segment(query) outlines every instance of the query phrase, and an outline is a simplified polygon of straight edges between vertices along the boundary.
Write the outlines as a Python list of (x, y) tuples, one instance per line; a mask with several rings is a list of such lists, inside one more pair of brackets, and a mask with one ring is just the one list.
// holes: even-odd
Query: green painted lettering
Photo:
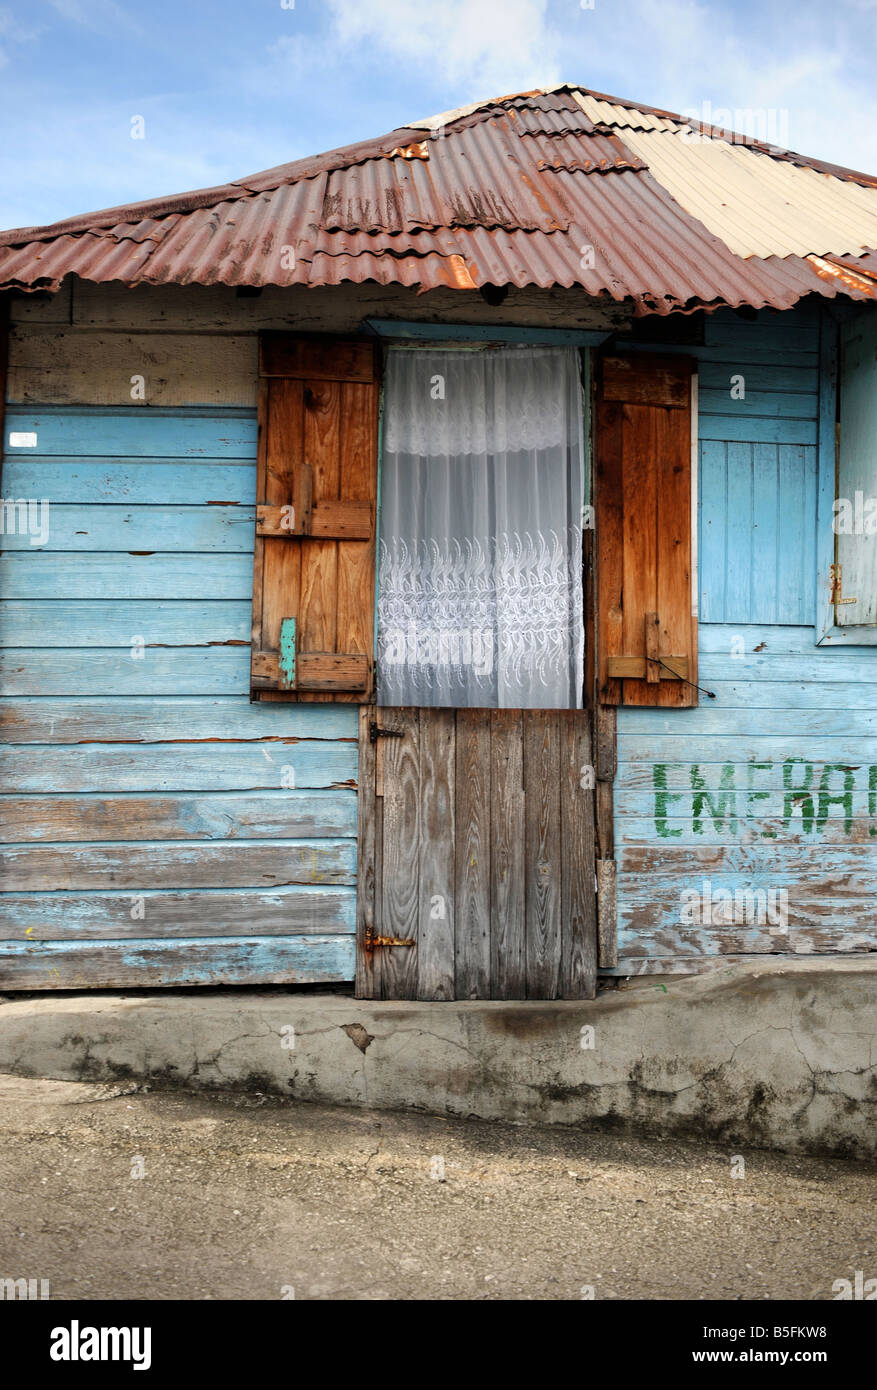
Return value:
[[(847, 834), (852, 831), (853, 809), (854, 769), (846, 765), (836, 764), (825, 764), (820, 781), (819, 788), (817, 824), (821, 832), (828, 818), (830, 805), (841, 805), (844, 809), (844, 827)], [(843, 792), (830, 793), (830, 782), (833, 774), (843, 774)]]
[(730, 763), (723, 765), (719, 780), (720, 796), (706, 790), (706, 782), (700, 772), (699, 765), (693, 764), (690, 771), (692, 792), (692, 821), (693, 831), (698, 834), (703, 834), (703, 814), (705, 806), (713, 821), (714, 827), (717, 831), (723, 831), (725, 827), (725, 818), (728, 817), (728, 832), (736, 835), (738, 826), (736, 798), (736, 789), (734, 785), (734, 765)]
[[(814, 801), (811, 789), (813, 774), (813, 764), (800, 757), (795, 756), (784, 759), (783, 768), (784, 802), (783, 807), (783, 818), (784, 828), (788, 829), (796, 810), (800, 811), (802, 818), (802, 829), (808, 834), (812, 831), (815, 813)], [(794, 785), (795, 767), (796, 762), (804, 765), (804, 778), (803, 785)]]
[(657, 833), (661, 838), (681, 838), (682, 828), (670, 829), (667, 824), (667, 813), (670, 800), (677, 801), (681, 799), (681, 793), (675, 793), (667, 790), (667, 768), (675, 764), (655, 763), (653, 767), (653, 784), (655, 791), (655, 825)]

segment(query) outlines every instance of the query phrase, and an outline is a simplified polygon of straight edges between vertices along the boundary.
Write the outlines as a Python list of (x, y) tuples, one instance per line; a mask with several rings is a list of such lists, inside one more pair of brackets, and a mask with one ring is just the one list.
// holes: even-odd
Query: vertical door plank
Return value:
[(375, 894), (376, 886), (375, 839), (377, 808), (375, 792), (375, 757), (376, 745), (369, 741), (369, 728), (372, 712), (370, 706), (360, 706), (359, 717), (358, 838), (357, 865), (356, 926), (357, 941), (355, 981), (355, 996), (364, 999), (380, 999), (381, 950), (367, 951), (364, 945), (366, 934), (377, 931)]
[[(380, 897), (381, 907), (379, 935), (417, 939), (420, 895), (419, 868), (421, 831), (420, 732), (418, 710), (395, 709), (383, 712), (384, 727), (402, 730), (404, 737), (383, 739), (383, 834)], [(384, 997), (390, 999), (416, 999), (417, 977), (417, 946), (382, 948), (381, 984)]]
[(525, 835), (522, 716), (518, 711), (495, 710), (490, 712), (490, 835), (491, 997), (498, 999), (524, 999), (526, 995), (525, 951), (526, 887), (524, 844)]
[(566, 999), (594, 998), (596, 990), (597, 947), (594, 835), (594, 792), (590, 775), (591, 757), (590, 717), (586, 711), (566, 711), (561, 716), (561, 837), (562, 871), (560, 993)]
[(417, 998), (427, 1000), (452, 1000), (455, 996), (454, 960), (455, 946), (455, 711), (448, 709), (421, 709), (420, 714), (420, 777), (419, 910), (419, 929), (417, 935)]
[(526, 986), (528, 998), (552, 999), (557, 997), (560, 979), (561, 917), (560, 735), (559, 714), (528, 709), (523, 716), (523, 756), (524, 760), (526, 887)]
[(456, 999), (490, 999), (491, 933), (490, 875), (491, 871), (491, 763), (490, 710), (457, 710), (456, 726)]

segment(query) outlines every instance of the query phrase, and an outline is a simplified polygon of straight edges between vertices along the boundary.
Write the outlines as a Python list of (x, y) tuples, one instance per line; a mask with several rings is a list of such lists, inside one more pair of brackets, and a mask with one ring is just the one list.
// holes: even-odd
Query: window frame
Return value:
[[(441, 324), (371, 318), (364, 320), (364, 326), (381, 340), (384, 365), (388, 350), (394, 347), (444, 350), (462, 348), (560, 346), (577, 348), (579, 352), (582, 384), (584, 416), (584, 506), (593, 504), (592, 452), (593, 404), (591, 400), (592, 380), (592, 352), (611, 339), (612, 330), (551, 329), (508, 325), (462, 324)], [(385, 411), (385, 374), (382, 369), (379, 400), (375, 586), (374, 590), (375, 700), (378, 692), (378, 616), (380, 585), (380, 555), (382, 520), (382, 485)], [(586, 642), (582, 708), (589, 708), (588, 671), (588, 641), (587, 587), (584, 574), (585, 556), (583, 547), (583, 595)], [(482, 708), (478, 706), (454, 706), (461, 709)], [(444, 708), (430, 706), (416, 708)]]
[(836, 623), (831, 570), (836, 561), (836, 536), (834, 530), (834, 505), (837, 495), (839, 459), (839, 343), (841, 322), (862, 311), (862, 305), (844, 305), (840, 313), (823, 312), (820, 333), (819, 358), (819, 413), (818, 422), (815, 611), (814, 645), (828, 650), (855, 647), (877, 646), (877, 625), (841, 626)]

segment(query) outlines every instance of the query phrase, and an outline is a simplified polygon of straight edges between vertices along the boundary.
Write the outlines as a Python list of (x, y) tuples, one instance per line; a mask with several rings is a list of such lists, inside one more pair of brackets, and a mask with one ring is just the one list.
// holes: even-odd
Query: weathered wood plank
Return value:
[(123, 893), (104, 890), (91, 893), (39, 892), (0, 894), (0, 940), (111, 940), (142, 937), (145, 931), (163, 938), (292, 935), (330, 933), (353, 934), (355, 901), (353, 887), (346, 885), (297, 885), (293, 887), (263, 888), (201, 889)]
[(37, 435), (36, 446), (7, 446), (10, 456), (145, 458), (255, 459), (257, 430), (255, 410), (198, 408), (172, 409), (145, 407), (96, 409), (92, 406), (42, 406), (37, 410), (13, 405), (7, 413), (6, 431)]
[(131, 406), (132, 374), (143, 376), (142, 401), (149, 407), (204, 405), (255, 407), (256, 400), (257, 342), (254, 334), (219, 335), (173, 332), (134, 333), (100, 332), (69, 326), (18, 324), (12, 338), (9, 397), (13, 402)]
[(14, 892), (113, 888), (140, 891), (160, 889), (247, 887), (257, 878), (263, 886), (320, 883), (353, 884), (355, 880), (355, 844), (349, 840), (270, 841), (170, 842), (6, 847), (0, 867), (0, 890)]
[(669, 969), (673, 960), (699, 954), (724, 956), (729, 954), (748, 953), (807, 955), (829, 953), (877, 951), (877, 932), (864, 904), (855, 904), (863, 916), (842, 922), (832, 922), (817, 915), (815, 921), (809, 921), (806, 913), (789, 914), (788, 931), (781, 935), (772, 934), (768, 926), (681, 927), (671, 918), (647, 923), (644, 914), (631, 914), (620, 936), (619, 963), (644, 959), (664, 959)]
[[(756, 653), (765, 664), (778, 656), (798, 655), (807, 659), (799, 663), (799, 680), (809, 679), (818, 670), (820, 679), (824, 678), (821, 673), (829, 671), (838, 659), (838, 653), (831, 649), (814, 646), (814, 631), (812, 625), (778, 625), (751, 623), (711, 623), (702, 625), (700, 635), (700, 649), (702, 654), (717, 654), (732, 658), (727, 679), (741, 680), (747, 653)], [(877, 665), (877, 654), (871, 649), (865, 648), (855, 654), (863, 659), (863, 664)], [(739, 656), (732, 655), (739, 650), (742, 642), (743, 655)]]
[[(795, 418), (805, 420), (815, 420), (817, 416), (817, 398), (814, 392), (772, 391), (757, 389), (755, 381), (751, 381), (746, 384), (745, 413), (752, 421), (753, 429), (759, 429), (760, 421), (751, 417), (767, 417), (771, 419)], [(726, 384), (717, 388), (709, 386), (701, 380), (698, 403), (700, 415), (727, 416), (731, 405), (730, 387)]]
[(598, 781), (595, 790), (595, 823), (597, 856), (611, 860), (614, 854), (615, 833), (614, 816), (614, 783), (609, 781)]
[(16, 532), (4, 536), (4, 549), (32, 554), (38, 542), (45, 552), (154, 551), (180, 551), (253, 553), (254, 508), (234, 505), (194, 507), (154, 506), (51, 504), (45, 540), (40, 542), (40, 534)]
[[(855, 687), (843, 697), (846, 702), (848, 694), (859, 698), (859, 703), (847, 708), (837, 708), (834, 703), (826, 704), (826, 692), (816, 682), (810, 689), (814, 697), (810, 708), (790, 708), (788, 701), (756, 706), (750, 701), (740, 701), (739, 706), (728, 707), (727, 703), (703, 705), (691, 717), (685, 719), (683, 729), (673, 713), (662, 715), (660, 711), (629, 709), (623, 716), (623, 739), (639, 735), (702, 736), (787, 736), (791, 731), (819, 738), (845, 737), (851, 740), (869, 736), (877, 738), (877, 698), (871, 686)], [(763, 698), (763, 686), (749, 686), (744, 689)], [(784, 695), (788, 688), (780, 684), (777, 689)]]
[(63, 649), (45, 650), (14, 648), (0, 652), (0, 688), (5, 696), (86, 696), (98, 692), (106, 696), (183, 695), (241, 695), (248, 690), (250, 657), (246, 646), (149, 648), (140, 661), (123, 648)]
[[(381, 899), (380, 935), (417, 939), (421, 890), (419, 872), (421, 823), (420, 780), (420, 723), (418, 710), (398, 709), (393, 711), (391, 726), (403, 732), (403, 737), (380, 740), (383, 763)], [(382, 947), (382, 988), (385, 998), (398, 999), (417, 998), (417, 947)]]
[(456, 911), (455, 878), (455, 764), (456, 756), (455, 711), (441, 709), (422, 709), (419, 714), (420, 736), (420, 832), (418, 875), (419, 883), (419, 918), (416, 950), (417, 998), (427, 1000), (452, 1000), (455, 996), (455, 933)]
[(356, 913), (356, 998), (379, 999), (381, 995), (381, 950), (366, 949), (366, 940), (377, 933), (376, 892), (376, 826), (378, 811), (375, 789), (375, 744), (370, 741), (369, 730), (373, 712), (369, 706), (361, 706), (358, 712), (359, 738), (357, 864)]
[(234, 643), (249, 646), (250, 632), (250, 608), (246, 602), (229, 602), (206, 599), (199, 602), (169, 601), (70, 601), (60, 600), (11, 600), (0, 603), (0, 647), (72, 647), (130, 647), (140, 638), (146, 646), (208, 646)]
[(617, 889), (617, 865), (614, 859), (601, 858), (596, 861), (597, 890), (598, 963), (600, 968), (610, 968), (617, 964), (619, 947)]
[[(301, 540), (301, 592), (297, 623), (297, 652), (336, 652), (337, 618), (337, 571), (338, 545), (334, 540)], [(341, 385), (339, 381), (315, 381), (304, 386), (304, 455), (313, 483), (313, 502), (338, 500), (341, 466)]]
[(330, 982), (352, 979), (354, 967), (354, 937), (344, 936), (263, 937), (240, 940), (148, 940), (74, 945), (69, 942), (9, 943), (0, 945), (0, 988), (33, 990), (105, 988), (145, 988), (202, 985), (296, 984)]
[(647, 814), (634, 816), (619, 812), (618, 844), (627, 845), (646, 845), (658, 837), (679, 844), (722, 844), (760, 841), (778, 843), (789, 846), (824, 845), (852, 846), (877, 843), (877, 814), (847, 820), (841, 807), (831, 806), (825, 820), (805, 819), (799, 810), (788, 818), (781, 816), (762, 819), (755, 817), (733, 820), (726, 816), (710, 816), (667, 818)]
[(458, 710), (456, 716), (456, 955), (455, 988), (457, 999), (485, 999), (491, 997), (491, 714), (489, 710)]
[(283, 740), (266, 743), (216, 743), (146, 745), (100, 744), (53, 747), (49, 757), (25, 752), (19, 747), (0, 749), (0, 783), (7, 792), (109, 792), (226, 791), (265, 788), (280, 790), (311, 787), (356, 786), (357, 745), (346, 741)]
[[(617, 764), (616, 741), (616, 707), (597, 703), (594, 712), (595, 773), (597, 779), (603, 781), (612, 781), (616, 773)], [(672, 714), (667, 717), (669, 729), (673, 727), (673, 721), (677, 715)], [(625, 714), (625, 726), (627, 727), (630, 716)], [(642, 712), (631, 708), (631, 715)], [(630, 731), (635, 731), (635, 725)], [(648, 712), (653, 715), (653, 711)]]
[(525, 802), (526, 904), (526, 981), (528, 998), (552, 999), (557, 997), (560, 982), (561, 918), (560, 733), (558, 715), (526, 709), (523, 714), (523, 755)]
[(494, 710), (490, 714), (490, 845), (491, 959), (490, 972), (492, 997), (499, 999), (526, 999), (526, 885), (525, 862), (525, 811), (522, 714), (516, 711)]
[[(78, 326), (117, 328), (127, 333), (146, 329), (244, 333), (267, 329), (288, 330), (291, 323), (300, 332), (346, 333), (359, 331), (364, 318), (389, 316), (400, 319), (448, 322), (460, 322), (460, 298), (458, 290), (436, 290), (420, 296), (414, 288), (371, 283), (314, 288), (265, 286), (257, 298), (241, 299), (229, 285), (139, 286), (135, 294), (119, 284), (77, 281), (74, 296), (67, 281), (58, 295), (42, 299), (34, 295), (24, 296), (13, 305), (13, 322), (71, 324)], [(503, 305), (466, 304), (466, 320), (475, 323), (531, 324), (577, 328), (604, 327), (630, 321), (630, 307), (598, 302), (577, 286), (560, 291), (512, 286)]]
[[(840, 736), (828, 736), (817, 749), (813, 735), (792, 733), (782, 736), (751, 733), (739, 736), (716, 734), (705, 740), (702, 735), (681, 732), (677, 735), (620, 735), (619, 740), (619, 775), (623, 776), (623, 766), (648, 762), (721, 764), (726, 763), (768, 762), (779, 768), (786, 759), (794, 759), (803, 764), (824, 761), (866, 763), (877, 763), (877, 737), (844, 739)], [(823, 759), (818, 756), (824, 749), (826, 754)]]
[(314, 707), (285, 704), (251, 703), (245, 694), (202, 698), (181, 696), (116, 698), (105, 696), (58, 698), (25, 697), (0, 701), (0, 735), (5, 743), (145, 742), (215, 740), (231, 741), (289, 739), (357, 739), (357, 711), (332, 704)]
[(699, 419), (699, 436), (701, 440), (710, 440), (751, 442), (754, 434), (757, 442), (815, 446), (817, 439), (817, 422), (812, 419), (736, 416), (731, 414), (717, 415), (703, 414)]
[[(778, 394), (793, 393), (805, 402), (804, 413), (815, 418), (819, 380), (818, 368), (788, 362), (784, 359), (758, 362), (749, 359), (743, 369), (747, 384), (765, 396), (765, 407), (769, 410), (768, 400)], [(722, 404), (718, 412), (723, 414), (727, 407), (734, 378), (741, 370), (739, 359), (734, 360), (733, 352), (728, 350), (727, 360), (709, 360), (697, 352), (700, 361), (698, 371), (700, 390), (699, 410), (705, 410), (706, 391), (721, 393)]]
[(213, 599), (250, 600), (253, 578), (252, 556), (248, 553), (178, 554), (159, 553), (103, 552), (52, 553), (32, 549), (28, 552), (3, 552), (0, 556), (0, 593), (6, 599), (202, 599), (206, 593)]
[(4, 496), (47, 498), (52, 504), (101, 505), (105, 504), (187, 506), (227, 504), (254, 507), (256, 472), (251, 461), (208, 462), (170, 459), (160, 461), (120, 458), (85, 459), (31, 458), (21, 453), (8, 460), (4, 467)]
[(651, 845), (618, 847), (619, 871), (625, 875), (643, 873), (653, 875), (668, 874), (687, 877), (713, 875), (723, 872), (738, 873), (771, 872), (777, 885), (782, 883), (787, 875), (822, 874), (825, 882), (833, 884), (832, 892), (842, 891), (848, 885), (847, 891), (864, 895), (872, 891), (877, 872), (877, 845), (840, 848), (832, 851), (830, 869), (826, 868), (824, 848), (818, 844), (810, 846), (790, 846), (779, 844), (693, 846), (671, 845), (662, 841)]
[(147, 793), (139, 796), (85, 795), (0, 796), (0, 839), (1, 843), (219, 839), (242, 838), (247, 840), (307, 837), (353, 837), (356, 832), (356, 791), (283, 790), (252, 793)]
[(597, 934), (595, 891), (595, 857), (594, 792), (590, 775), (592, 758), (589, 715), (584, 711), (569, 711), (560, 716), (560, 825), (562, 871), (560, 967), (560, 997), (568, 999), (593, 998), (596, 990)]
[(338, 546), (336, 631), (338, 651), (365, 653), (372, 660), (374, 653), (375, 532), (374, 519), (377, 507), (378, 473), (377, 451), (379, 394), (373, 386), (347, 381), (341, 387), (341, 453), (343, 460), (341, 491), (345, 498), (368, 504), (373, 521), (369, 540), (358, 543), (349, 542)]
[(866, 897), (870, 891), (867, 865), (858, 871), (854, 868), (826, 872), (821, 866), (825, 859), (812, 855), (810, 866), (804, 869), (786, 867), (781, 863), (768, 867), (761, 865), (705, 871), (697, 864), (687, 872), (654, 874), (639, 871), (626, 874), (624, 905), (653, 903), (661, 904), (678, 917), (685, 893), (708, 894), (711, 889), (738, 893), (784, 891), (798, 903), (809, 904), (822, 902), (836, 904), (838, 913), (842, 913), (847, 899)]

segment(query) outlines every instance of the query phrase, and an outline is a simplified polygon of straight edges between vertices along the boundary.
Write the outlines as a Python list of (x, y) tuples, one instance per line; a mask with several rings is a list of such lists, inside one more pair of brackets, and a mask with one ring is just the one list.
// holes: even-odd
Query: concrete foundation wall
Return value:
[(864, 1157), (877, 1154), (877, 960), (859, 958), (828, 962), (805, 961), (732, 966), (701, 977), (647, 977), (586, 1003), (365, 1003), (340, 994), (229, 991), (127, 995), (47, 996), (7, 999), (0, 1007), (0, 1071), (26, 1076), (275, 1092), (303, 1100), (538, 1123), (611, 1127), (715, 1139), (725, 1143)]

